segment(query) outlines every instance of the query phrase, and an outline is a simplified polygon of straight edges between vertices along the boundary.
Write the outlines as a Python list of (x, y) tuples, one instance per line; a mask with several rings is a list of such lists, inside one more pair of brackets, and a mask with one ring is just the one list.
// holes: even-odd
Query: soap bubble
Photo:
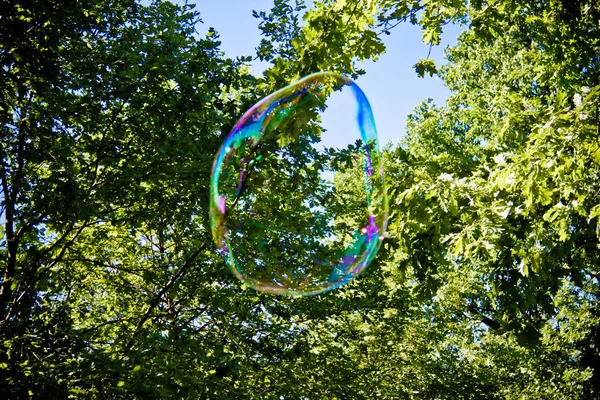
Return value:
[(376, 255), (384, 236), (387, 223), (388, 205), (385, 189), (383, 165), (373, 115), (368, 101), (361, 89), (351, 80), (334, 73), (322, 72), (310, 75), (265, 97), (246, 112), (225, 140), (215, 158), (211, 177), (210, 204), (211, 229), (216, 243), (236, 276), (246, 284), (260, 291), (297, 296), (322, 293), (346, 284), (366, 268)]

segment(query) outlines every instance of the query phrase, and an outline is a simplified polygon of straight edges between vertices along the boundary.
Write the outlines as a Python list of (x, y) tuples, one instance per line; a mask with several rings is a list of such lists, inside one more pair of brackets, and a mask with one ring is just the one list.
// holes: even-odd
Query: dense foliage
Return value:
[[(193, 7), (158, 1), (146, 6), (131, 0), (5, 0), (0, 6), (0, 203), (0, 397), (5, 398), (486, 398), (598, 398), (600, 394), (600, 227), (600, 5), (594, 0), (491, 0), (487, 1), (317, 0), (309, 10), (302, 1), (275, 0), (272, 11), (254, 13), (264, 37), (256, 55), (272, 64), (260, 79), (248, 73), (248, 58), (224, 59), (215, 30), (200, 39), (194, 28), (200, 17)], [(386, 152), (391, 209), (389, 237), (373, 265), (356, 282), (336, 291), (309, 299), (266, 296), (239, 285), (213, 246), (208, 221), (208, 188), (212, 157), (237, 118), (261, 96), (307, 73), (327, 69), (360, 76), (357, 61), (376, 58), (385, 51), (384, 39), (398, 23), (420, 24), (426, 44), (437, 45), (447, 22), (464, 24), (457, 45), (447, 50), (448, 64), (438, 67), (430, 60), (414, 60), (419, 75), (439, 74), (453, 94), (443, 108), (425, 100), (408, 120), (408, 132), (399, 146)]]

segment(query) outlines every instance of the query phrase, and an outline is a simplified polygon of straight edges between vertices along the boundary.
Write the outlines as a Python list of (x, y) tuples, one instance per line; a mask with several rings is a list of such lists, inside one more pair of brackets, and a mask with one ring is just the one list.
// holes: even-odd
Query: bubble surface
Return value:
[(388, 212), (383, 165), (372, 110), (364, 93), (352, 80), (334, 73), (323, 72), (310, 75), (265, 97), (246, 112), (227, 136), (215, 158), (211, 177), (210, 200), (211, 228), (215, 242), (235, 275), (246, 284), (260, 291), (297, 296), (319, 294), (346, 284), (366, 268), (375, 257), (385, 234)]

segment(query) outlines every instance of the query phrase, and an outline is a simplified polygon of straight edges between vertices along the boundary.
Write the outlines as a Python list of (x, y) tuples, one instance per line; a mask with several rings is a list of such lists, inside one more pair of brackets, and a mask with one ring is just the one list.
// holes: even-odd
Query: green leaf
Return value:
[(421, 59), (413, 66), (415, 70), (420, 78), (424, 78), (425, 74), (429, 74), (429, 76), (433, 76), (433, 75), (438, 73), (438, 71), (434, 60), (430, 59)]

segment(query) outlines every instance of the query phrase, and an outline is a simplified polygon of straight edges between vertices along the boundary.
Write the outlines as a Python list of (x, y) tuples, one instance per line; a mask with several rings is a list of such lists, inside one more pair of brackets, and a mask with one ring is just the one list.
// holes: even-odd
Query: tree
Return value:
[[(454, 361), (464, 365), (464, 358), (494, 342), (507, 349), (514, 348), (513, 339), (521, 346), (532, 347), (527, 360), (544, 362), (543, 366), (532, 363), (522, 382), (510, 386), (508, 396), (594, 398), (599, 394), (597, 362), (598, 317), (597, 232), (596, 213), (597, 197), (598, 96), (598, 6), (583, 2), (575, 4), (555, 2), (534, 3), (514, 1), (489, 4), (469, 10), (470, 29), (461, 35), (458, 46), (448, 51), (449, 63), (440, 73), (453, 93), (443, 109), (424, 102), (409, 121), (409, 132), (403, 146), (395, 150), (394, 175), (397, 214), (390, 226), (397, 240), (389, 246), (395, 250), (388, 268), (397, 281), (413, 282), (415, 294), (426, 297), (433, 317), (466, 325), (478, 323), (466, 332), (481, 332), (466, 343), (452, 346), (461, 350)], [(546, 370), (556, 384), (544, 386)], [(488, 361), (476, 359), (475, 365), (482, 366)], [(512, 362), (502, 361), (499, 367)]]
[[(190, 270), (206, 250), (207, 232), (196, 233), (196, 226), (204, 221), (206, 213), (196, 206), (196, 199), (208, 196), (206, 187), (195, 179), (198, 173), (209, 173), (212, 153), (219, 142), (219, 129), (226, 119), (218, 109), (231, 106), (219, 98), (240, 75), (236, 63), (219, 59), (217, 38), (193, 39), (196, 16), (188, 6), (180, 8), (168, 3), (156, 3), (146, 8), (129, 1), (52, 4), (13, 2), (5, 5), (9, 19), (2, 32), (3, 96), (2, 160), (3, 274), (0, 307), (3, 354), (1, 361), (8, 385), (1, 385), (8, 397), (27, 397), (27, 389), (35, 394), (47, 390), (60, 399), (79, 390), (92, 391), (89, 380), (100, 389), (115, 362), (96, 351), (96, 341), (121, 341), (122, 352), (131, 349), (148, 319), (157, 312), (169, 289)], [(95, 365), (102, 370), (99, 380), (90, 366)]]
[[(426, 43), (437, 44), (445, 22), (461, 21), (470, 27), (448, 53), (450, 63), (440, 74), (454, 94), (442, 108), (424, 102), (409, 121), (409, 132), (403, 145), (393, 151), (390, 162), (390, 192), (393, 202), (385, 269), (389, 291), (404, 294), (414, 306), (405, 337), (397, 326), (397, 352), (406, 352), (405, 343), (429, 343), (417, 346), (408, 367), (398, 368), (402, 359), (372, 361), (381, 370), (392, 370), (390, 380), (415, 368), (415, 376), (423, 375), (433, 378), (402, 389), (399, 396), (454, 397), (468, 393), (478, 397), (544, 397), (595, 398), (598, 394), (598, 331), (597, 218), (598, 64), (598, 7), (590, 2), (551, 2), (506, 1), (444, 4), (394, 1), (380, 4), (379, 27), (386, 34), (397, 22), (408, 21), (422, 25)], [(338, 2), (323, 19), (343, 20), (344, 11), (359, 2)], [(426, 59), (415, 66), (419, 74), (436, 73), (436, 66)], [(386, 348), (386, 330), (371, 348), (376, 351)], [(502, 388), (495, 382), (515, 382)], [(435, 355), (439, 358), (417, 357), (421, 354)], [(363, 357), (357, 346), (355, 357)], [(309, 30), (313, 20), (307, 17)], [(377, 325), (368, 324), (365, 331)]]

